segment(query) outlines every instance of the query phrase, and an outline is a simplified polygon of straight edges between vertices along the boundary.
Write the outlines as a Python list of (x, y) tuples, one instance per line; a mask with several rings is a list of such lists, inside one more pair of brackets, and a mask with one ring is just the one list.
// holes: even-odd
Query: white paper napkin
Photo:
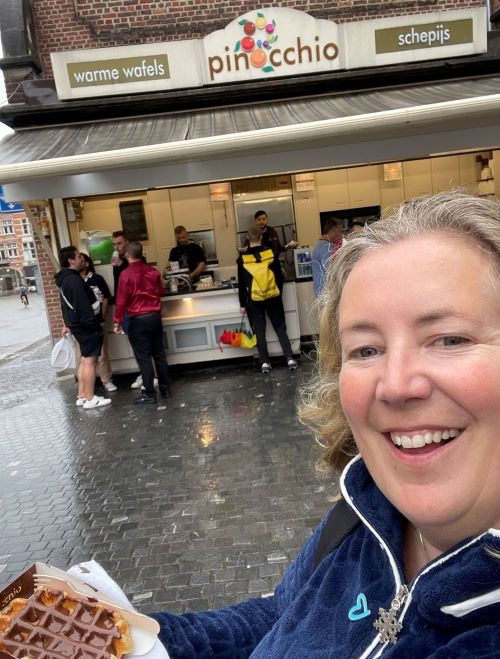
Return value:
[[(118, 585), (96, 561), (92, 560), (87, 562), (77, 564), (68, 570), (68, 574), (83, 579), (88, 583), (98, 589), (124, 607), (134, 611), (134, 608), (121, 589)], [(129, 659), (169, 659), (169, 654), (159, 640), (157, 640), (151, 651), (144, 655), (125, 655)]]

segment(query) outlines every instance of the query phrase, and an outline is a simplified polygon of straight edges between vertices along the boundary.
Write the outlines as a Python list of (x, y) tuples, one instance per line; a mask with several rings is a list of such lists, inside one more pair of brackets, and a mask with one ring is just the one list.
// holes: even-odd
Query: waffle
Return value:
[(7, 652), (19, 659), (119, 659), (125, 654), (131, 651), (132, 644), (127, 623), (119, 614), (108, 607), (93, 601), (75, 598), (60, 591), (41, 589), (33, 594), (29, 599), (16, 598), (0, 614), (0, 651)]

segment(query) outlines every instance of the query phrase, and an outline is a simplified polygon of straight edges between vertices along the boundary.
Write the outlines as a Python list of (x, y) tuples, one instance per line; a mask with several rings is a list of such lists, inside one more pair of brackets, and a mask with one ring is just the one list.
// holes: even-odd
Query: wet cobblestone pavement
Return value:
[(167, 609), (177, 612), (222, 606), (253, 596), (271, 592), (295, 554), (329, 508), (337, 485), (315, 474), (314, 464), (319, 454), (309, 431), (298, 422), (295, 413), (297, 385), (311, 371), (311, 362), (305, 357), (299, 371), (291, 372), (277, 363), (269, 377), (255, 372), (252, 362), (214, 368), (174, 371), (173, 397), (164, 404), (139, 408), (133, 406), (132, 375), (114, 378), (119, 387), (109, 408), (85, 411), (74, 405), (75, 385), (72, 379), (56, 381), (49, 364), (49, 342), (0, 364), (0, 411), (2, 420), (0, 442), (0, 589), (36, 559), (63, 568), (93, 557), (109, 571), (140, 611)]

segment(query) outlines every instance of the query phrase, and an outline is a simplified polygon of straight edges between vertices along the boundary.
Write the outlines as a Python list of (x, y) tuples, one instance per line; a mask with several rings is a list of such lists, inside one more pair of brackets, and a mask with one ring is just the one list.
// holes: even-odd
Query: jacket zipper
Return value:
[(344, 489), (343, 495), (350, 503), (367, 528), (372, 532), (379, 541), (381, 546), (389, 558), (393, 573), (396, 588), (396, 592), (388, 611), (379, 607), (379, 616), (375, 624), (380, 622), (380, 627), (379, 632), (375, 638), (360, 656), (359, 659), (374, 659), (382, 654), (389, 641), (382, 640), (382, 634), (390, 634), (390, 643), (395, 643), (397, 639), (397, 633), (401, 630), (402, 626), (399, 620), (406, 610), (411, 599), (410, 594), (410, 590), (404, 581), (403, 572), (402, 567), (390, 549), (388, 544), (383, 536), (379, 534), (376, 530), (361, 513), (351, 498)]
[[(409, 603), (409, 599), (410, 591), (407, 585), (402, 584), (391, 603), (390, 609), (388, 611), (382, 608), (378, 610), (379, 616), (373, 625), (378, 631), (377, 644), (366, 657), (370, 659), (374, 659), (382, 654), (388, 645), (397, 643), (397, 634), (402, 630), (402, 624), (400, 621), (401, 616), (406, 610)], [(370, 647), (372, 649), (373, 643)]]

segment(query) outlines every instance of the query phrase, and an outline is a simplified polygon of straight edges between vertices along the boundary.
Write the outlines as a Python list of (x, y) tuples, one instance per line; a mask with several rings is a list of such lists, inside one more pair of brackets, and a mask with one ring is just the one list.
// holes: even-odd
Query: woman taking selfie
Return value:
[(399, 657), (403, 658), (498, 657), (500, 645), (500, 203), (453, 192), (407, 202), (391, 217), (370, 226), (343, 246), (332, 263), (320, 302), (322, 308), (318, 373), (305, 398), (301, 414), (325, 446), (325, 462), (333, 472), (341, 472), (342, 500), (303, 547), (272, 597), (247, 601), (219, 611), (183, 615), (153, 614), (162, 624), (161, 638), (172, 659), (203, 658), (301, 659)]

